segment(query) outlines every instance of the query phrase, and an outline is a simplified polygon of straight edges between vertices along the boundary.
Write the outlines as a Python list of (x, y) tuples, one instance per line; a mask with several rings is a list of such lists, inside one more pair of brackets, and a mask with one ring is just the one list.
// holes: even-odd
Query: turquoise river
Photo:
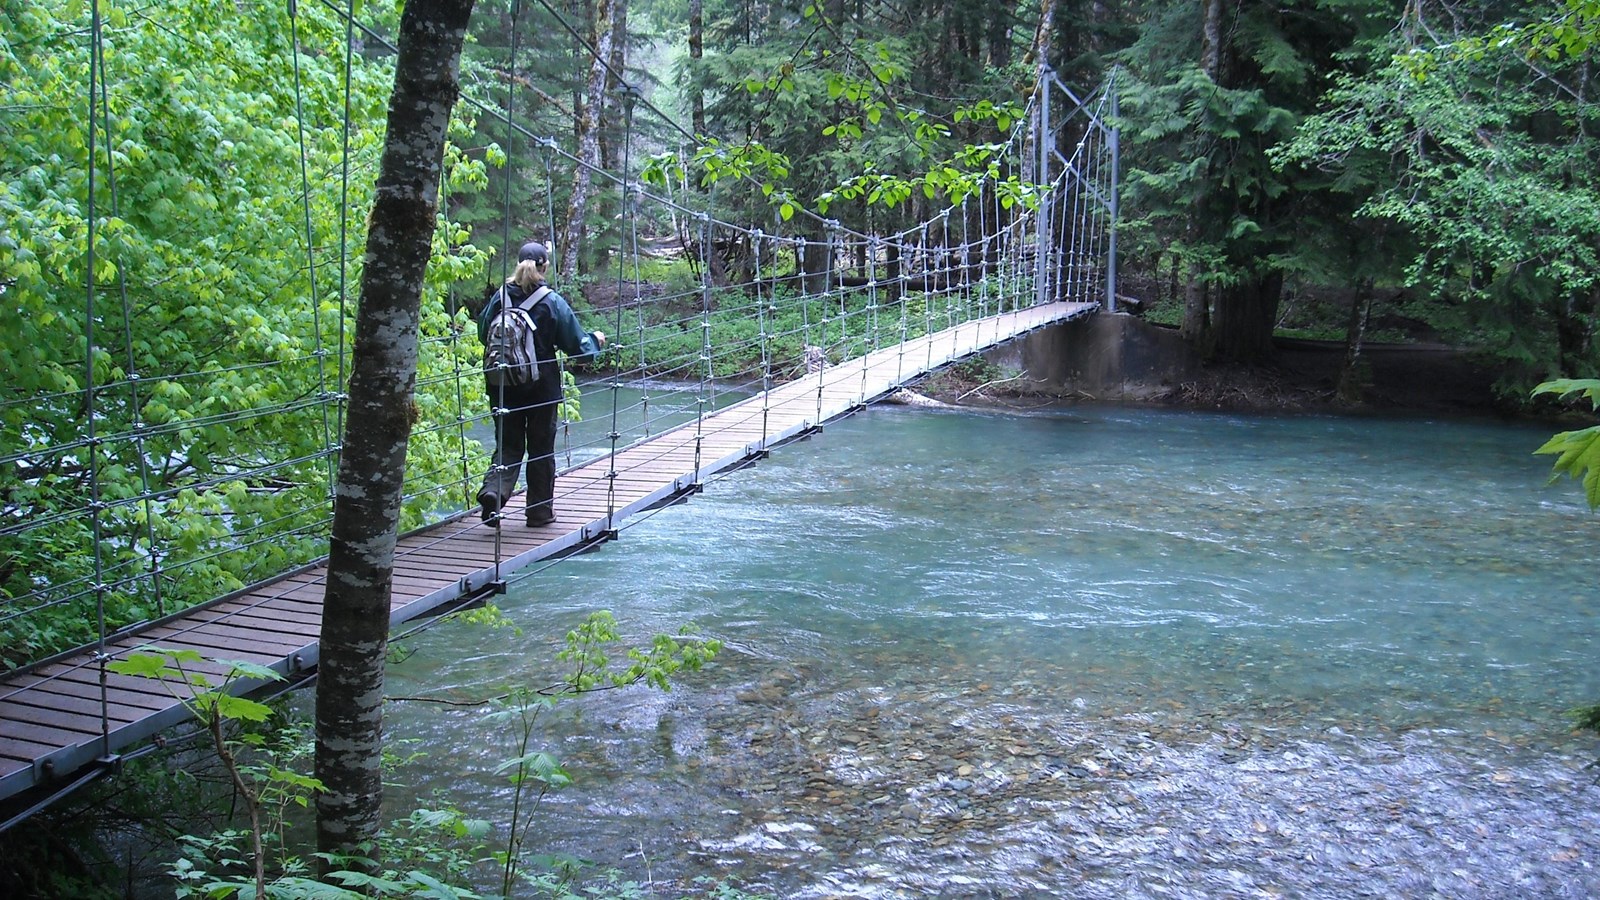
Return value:
[[(576, 781), (538, 804), (526, 845), (615, 867), (661, 896), (679, 896), (707, 876), (773, 897), (1516, 897), (1600, 896), (1600, 786), (1594, 785), (1600, 737), (1572, 732), (1563, 711), (1600, 698), (1600, 525), (1570, 481), (1548, 486), (1549, 458), (1531, 455), (1551, 429), (1495, 422), (1331, 417), (1262, 417), (1090, 406), (1012, 414), (875, 407), (710, 483), (693, 500), (629, 520), (616, 542), (516, 578), (501, 607), (521, 632), (447, 621), (406, 638), (388, 679), (391, 695), (466, 701), (555, 679), (560, 637), (592, 610), (611, 610), (634, 643), (689, 622), (726, 646), (704, 671), (681, 674), (667, 693), (639, 687), (592, 695), (541, 716), (534, 745), (558, 756)], [(390, 707), (389, 738), (427, 755), (406, 767), (388, 802), (401, 811), (442, 798), (505, 829), (513, 790), (498, 765), (516, 754), (515, 734), (480, 707), (403, 700)]]

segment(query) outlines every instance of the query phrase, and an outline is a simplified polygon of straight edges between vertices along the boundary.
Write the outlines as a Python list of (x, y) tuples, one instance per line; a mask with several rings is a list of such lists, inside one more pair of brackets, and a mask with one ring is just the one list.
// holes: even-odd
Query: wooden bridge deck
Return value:
[[(481, 525), (474, 511), (402, 537), (396, 551), (391, 624), (424, 617), (492, 589), (502, 574), (607, 537), (621, 520), (692, 490), (705, 476), (732, 467), (865, 404), (938, 367), (1039, 328), (1092, 313), (1095, 303), (1054, 303), (978, 320), (877, 351), (789, 383), (557, 476), (557, 522), (534, 530), (521, 526), (521, 496), (507, 512), (511, 524), (498, 530)], [(187, 712), (160, 682), (106, 672), (105, 663), (141, 647), (190, 648), (209, 658), (246, 660), (269, 666), (291, 679), (308, 675), (316, 666), (326, 567), (321, 562), (191, 610), (108, 638), (102, 652), (95, 647), (0, 679), (0, 801), (65, 790), (116, 765), (118, 754), (185, 720)]]

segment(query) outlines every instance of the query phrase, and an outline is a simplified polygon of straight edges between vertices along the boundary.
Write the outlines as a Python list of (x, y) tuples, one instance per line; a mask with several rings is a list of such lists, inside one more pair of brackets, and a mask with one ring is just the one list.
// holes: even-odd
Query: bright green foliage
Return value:
[[(1586, 500), (1591, 509), (1600, 509), (1600, 425), (1584, 429), (1556, 434), (1535, 452), (1541, 454), (1557, 455), (1552, 480), (1564, 474), (1583, 484)], [(1535, 394), (1552, 394), (1561, 397), (1580, 394), (1589, 401), (1592, 409), (1600, 413), (1600, 379), (1552, 380), (1535, 388)], [(1567, 714), (1577, 728), (1600, 733), (1600, 705), (1588, 705), (1571, 710)], [(1600, 766), (1598, 759), (1590, 764), (1590, 768)]]
[[(136, 651), (121, 659), (108, 663), (106, 668), (115, 673), (158, 680), (200, 720), (206, 722), (216, 719), (261, 723), (273, 714), (270, 707), (230, 693), (240, 682), (268, 683), (283, 680), (275, 670), (245, 661), (205, 658), (193, 649), (177, 650), (154, 648), (149, 651)], [(220, 683), (213, 685), (213, 678), (196, 669), (200, 667), (219, 669), (224, 673)]]
[(580, 693), (604, 687), (621, 687), (643, 682), (659, 690), (670, 690), (669, 678), (680, 670), (697, 671), (720, 651), (721, 641), (687, 639), (694, 630), (691, 626), (683, 626), (678, 638), (658, 633), (647, 648), (630, 648), (626, 653), (629, 664), (619, 669), (613, 669), (604, 649), (622, 638), (613, 614), (604, 611), (591, 614), (582, 625), (567, 634), (565, 648), (557, 654), (557, 659), (573, 666), (565, 686), (570, 693)]
[[(708, 125), (715, 134), (736, 136), (758, 156), (786, 160), (787, 182), (770, 181), (759, 199), (736, 190), (734, 218), (755, 222), (771, 216), (752, 202), (767, 204), (786, 222), (807, 208), (866, 231), (869, 220), (917, 221), (911, 202), (959, 203), (985, 177), (994, 178), (990, 158), (974, 159), (961, 153), (965, 145), (1002, 142), (1023, 115), (1015, 89), (1030, 74), (1015, 62), (1032, 28), (1012, 27), (1037, 15), (1035, 4), (1010, 5), (987, 0), (928, 3), (913, 17), (903, 17), (891, 9), (825, 2), (766, 6), (711, 0), (706, 5), (706, 55), (688, 74), (706, 97)], [(712, 159), (696, 159), (695, 174), (710, 185), (738, 173)], [(1000, 179), (1015, 181), (1015, 172), (1006, 172)]]
[[(1523, 398), (1530, 384), (1554, 376), (1586, 376), (1600, 364), (1595, 336), (1600, 310), (1600, 199), (1591, 176), (1600, 162), (1596, 106), (1572, 88), (1587, 78), (1588, 61), (1555, 57), (1529, 63), (1521, 49), (1544, 55), (1540, 26), (1501, 26), (1517, 7), (1510, 4), (1458, 22), (1462, 40), (1441, 46), (1406, 39), (1418, 31), (1399, 32), (1369, 47), (1370, 69), (1339, 77), (1324, 99), (1325, 111), (1306, 120), (1284, 156), (1332, 175), (1335, 188), (1348, 190), (1362, 201), (1357, 215), (1408, 240), (1384, 249), (1405, 267), (1395, 274), (1419, 296), (1407, 311), (1436, 325), (1458, 342), (1481, 348), (1504, 362), (1503, 388)], [(1553, 28), (1559, 32), (1581, 19), (1568, 18)]]
[(567, 633), (557, 659), (570, 669), (558, 684), (542, 688), (519, 686), (494, 700), (489, 720), (508, 729), (516, 755), (502, 762), (495, 771), (507, 776), (515, 791), (504, 845), (491, 853), (500, 870), (502, 894), (513, 897), (519, 886), (542, 895), (568, 896), (564, 878), (554, 878), (540, 866), (530, 865), (528, 839), (534, 811), (547, 792), (570, 785), (573, 777), (552, 754), (535, 747), (540, 716), (562, 703), (594, 691), (622, 688), (641, 683), (658, 690), (670, 690), (670, 677), (681, 671), (697, 671), (721, 650), (720, 641), (691, 638), (692, 628), (686, 625), (677, 636), (657, 634), (647, 647), (628, 648), (626, 666), (613, 667), (609, 648), (623, 638), (613, 614), (599, 610)]
[[(1591, 508), (1600, 508), (1600, 425), (1583, 429), (1558, 433), (1538, 449), (1535, 453), (1559, 456), (1553, 465), (1555, 477), (1566, 475), (1582, 484), (1587, 502)], [(1600, 412), (1600, 379), (1558, 380), (1538, 385), (1534, 394), (1552, 394), (1562, 397), (1579, 393), (1588, 400), (1595, 411)]]
[[(265, 734), (249, 728), (266, 722), (273, 712), (269, 707), (238, 695), (252, 683), (267, 684), (282, 679), (274, 670), (247, 662), (203, 658), (197, 651), (154, 648), (131, 653), (106, 665), (111, 672), (156, 680), (194, 715), (212, 742), (212, 749), (230, 777), (249, 827), (245, 830), (227, 831), (211, 839), (189, 838), (187, 850), (205, 855), (223, 852), (253, 876), (217, 881), (195, 869), (192, 858), (179, 858), (172, 872), (179, 882), (179, 895), (226, 898), (244, 895), (266, 897), (268, 844), (276, 844), (281, 855), (283, 812), (291, 805), (306, 807), (312, 794), (323, 787), (320, 782), (280, 766), (269, 752), (260, 763), (252, 758), (269, 743)], [(231, 851), (234, 845), (248, 845), (247, 853), (236, 855)], [(215, 684), (201, 669), (221, 672)]]
[[(94, 637), (98, 607), (113, 630), (261, 580), (324, 553), (349, 349), (364, 227), (393, 70), (383, 55), (346, 55), (344, 26), (328, 7), (302, 3), (293, 22), (284, 4), (226, 0), (165, 0), (154, 5), (101, 2), (101, 40), (94, 42), (89, 5), (10, 0), (0, 10), (0, 354), (0, 505), (10, 532), (0, 568), (0, 666), (9, 668)], [(429, 421), (455, 421), (460, 410), (453, 382), (439, 377), (473, 365), (476, 347), (458, 339), (439, 298), (447, 286), (483, 267), (465, 228), (442, 221), (429, 274), (417, 407)], [(448, 500), (436, 490), (477, 447), (464, 444), (459, 428), (415, 430), (404, 527), (413, 527)], [(455, 153), (445, 189), (456, 194), (482, 188), (484, 165)], [(393, 17), (389, 3), (365, 4), (364, 15), (381, 23)], [(97, 45), (103, 56), (91, 105), (90, 58)], [(302, 152), (310, 192), (301, 191)], [(344, 85), (349, 63), (348, 133)]]
[(1456, 54), (1480, 58), (1514, 47), (1534, 60), (1554, 61), (1581, 57), (1592, 49), (1600, 38), (1600, 3), (1595, 0), (1562, 0), (1552, 14), (1544, 4), (1535, 5), (1528, 10), (1535, 18), (1531, 21), (1498, 22), (1481, 37), (1471, 36), (1454, 44)]

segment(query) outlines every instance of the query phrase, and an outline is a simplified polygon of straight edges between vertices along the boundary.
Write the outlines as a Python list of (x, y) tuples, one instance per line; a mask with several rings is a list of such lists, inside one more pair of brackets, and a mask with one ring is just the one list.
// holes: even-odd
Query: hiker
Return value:
[[(526, 521), (530, 528), (554, 522), (553, 498), (556, 472), (554, 450), (563, 386), (554, 350), (559, 349), (575, 360), (593, 359), (607, 343), (604, 332), (584, 332), (568, 302), (545, 283), (550, 254), (543, 244), (529, 241), (520, 248), (517, 267), (505, 284), (491, 297), (479, 317), (479, 335), (486, 348), (485, 376), (486, 388), (495, 424), (495, 450), (477, 498), (483, 521), (498, 525), (501, 511), (514, 491), (525, 455), (528, 463)], [(508, 368), (497, 356), (509, 341), (507, 335), (525, 335), (535, 362), (510, 377), (503, 374)], [(531, 326), (518, 315), (501, 316), (503, 307), (526, 314)]]

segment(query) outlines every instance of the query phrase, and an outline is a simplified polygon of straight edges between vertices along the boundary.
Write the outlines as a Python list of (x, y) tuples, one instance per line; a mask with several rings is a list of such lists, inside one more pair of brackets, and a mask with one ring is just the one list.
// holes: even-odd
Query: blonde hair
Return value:
[(531, 291), (538, 286), (544, 283), (546, 279), (540, 266), (534, 260), (522, 260), (518, 264), (516, 269), (508, 279), (507, 283), (515, 283), (525, 291)]

